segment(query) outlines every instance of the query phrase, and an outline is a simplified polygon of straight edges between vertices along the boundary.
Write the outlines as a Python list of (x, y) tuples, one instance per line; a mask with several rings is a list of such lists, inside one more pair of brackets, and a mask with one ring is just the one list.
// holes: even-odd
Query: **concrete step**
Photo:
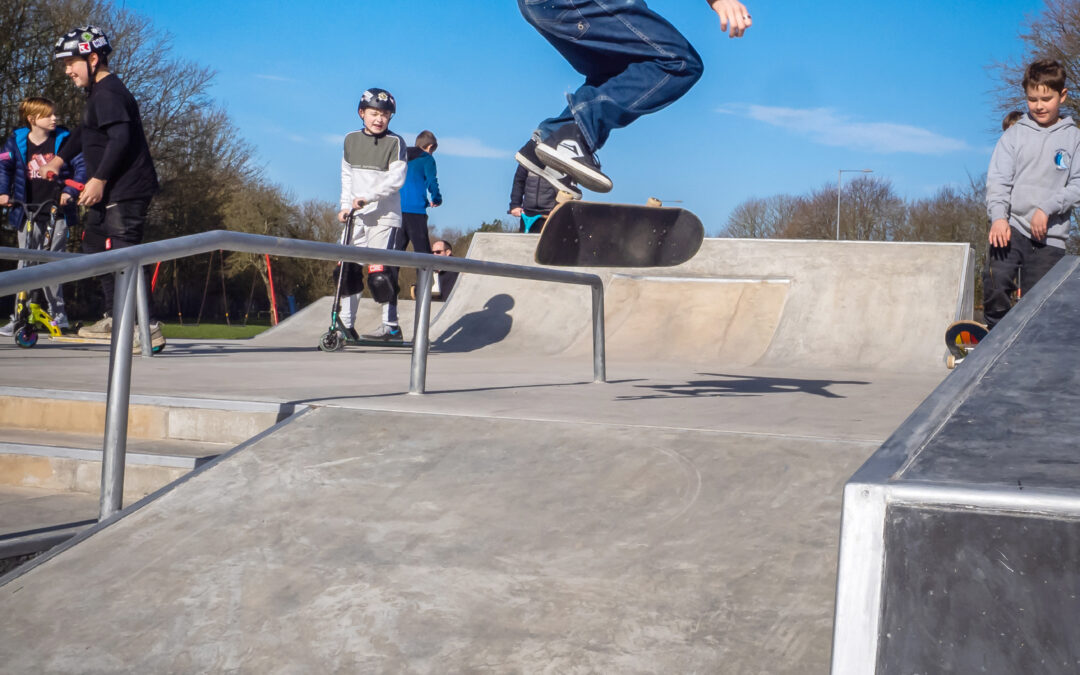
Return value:
[[(53, 390), (31, 390), (0, 387), (0, 485), (28, 487), (99, 494), (106, 399), (102, 393)], [(293, 412), (294, 406), (272, 403), (164, 397), (131, 396), (129, 416), (124, 495), (125, 502), (136, 500), (175, 480), (202, 463), (257, 434)]]
[[(239, 444), (295, 412), (295, 406), (276, 403), (134, 395), (130, 397), (128, 439), (162, 439)], [(6, 387), (0, 387), (0, 428), (23, 429), (104, 435), (106, 397), (104, 393)]]
[[(32, 487), (97, 495), (100, 488), (103, 437), (99, 434), (31, 430), (0, 427), (0, 486)], [(194, 468), (233, 447), (234, 443), (215, 443), (169, 439), (143, 439), (133, 438), (128, 440), (125, 462), (124, 498), (126, 502), (136, 500), (179, 478)], [(4, 522), (1, 508), (0, 523)]]
[[(99, 510), (105, 412), (105, 394), (55, 390), (34, 390), (0, 387), (0, 570), (0, 574), (28, 557), (55, 546), (96, 521)], [(272, 403), (165, 397), (132, 396), (129, 417), (123, 500), (127, 505), (184, 476), (188, 472), (277, 423), (295, 410), (295, 406)]]

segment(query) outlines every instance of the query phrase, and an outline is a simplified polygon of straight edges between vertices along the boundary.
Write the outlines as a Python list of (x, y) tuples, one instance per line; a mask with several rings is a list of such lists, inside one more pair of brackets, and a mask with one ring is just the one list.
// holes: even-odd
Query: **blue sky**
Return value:
[[(705, 59), (705, 75), (693, 90), (670, 107), (614, 132), (599, 157), (616, 186), (605, 200), (643, 203), (648, 196), (681, 203), (701, 216), (710, 235), (719, 232), (734, 207), (749, 197), (804, 193), (836, 180), (838, 169), (868, 168), (891, 181), (901, 197), (920, 198), (984, 172), (1000, 128), (992, 92), (997, 80), (991, 64), (1025, 56), (1019, 36), (1024, 23), (1044, 7), (1035, 0), (977, 0), (886, 2), (747, 2), (755, 23), (744, 39), (733, 40), (721, 33), (715, 16), (701, 0), (655, 0), (649, 3), (687, 36)], [(392, 91), (400, 108), (390, 127), (412, 144), (418, 131), (431, 128), (441, 140), (436, 156), (445, 205), (429, 212), (432, 225), (468, 229), (505, 215), (514, 167), (513, 154), (540, 120), (558, 112), (582, 78), (523, 20), (513, 0), (397, 0), (299, 3), (274, 0), (127, 0), (121, 3), (173, 35), (173, 53), (217, 70), (213, 94), (226, 107), (244, 138), (254, 144), (267, 177), (300, 198), (338, 199), (341, 139), (361, 124), (355, 112), (361, 91), (374, 85)]]

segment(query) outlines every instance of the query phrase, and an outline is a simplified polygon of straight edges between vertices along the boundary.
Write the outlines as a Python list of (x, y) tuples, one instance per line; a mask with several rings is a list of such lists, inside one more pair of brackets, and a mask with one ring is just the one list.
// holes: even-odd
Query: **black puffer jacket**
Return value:
[(557, 190), (549, 182), (530, 172), (519, 164), (515, 174), (510, 201), (509, 210), (520, 207), (528, 215), (547, 214), (553, 209), (556, 203)]

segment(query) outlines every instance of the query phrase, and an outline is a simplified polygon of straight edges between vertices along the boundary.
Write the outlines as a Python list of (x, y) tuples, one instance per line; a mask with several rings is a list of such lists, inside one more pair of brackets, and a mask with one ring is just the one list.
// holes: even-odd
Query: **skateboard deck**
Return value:
[(946, 366), (951, 369), (968, 355), (988, 334), (988, 330), (985, 325), (974, 321), (965, 320), (955, 322), (948, 327), (945, 334), (945, 340), (949, 353)]
[(537, 264), (570, 267), (661, 267), (678, 265), (692, 258), (701, 246), (704, 236), (704, 228), (699, 218), (690, 211), (680, 208), (581, 201), (559, 203), (550, 213), (541, 232), (534, 257)]

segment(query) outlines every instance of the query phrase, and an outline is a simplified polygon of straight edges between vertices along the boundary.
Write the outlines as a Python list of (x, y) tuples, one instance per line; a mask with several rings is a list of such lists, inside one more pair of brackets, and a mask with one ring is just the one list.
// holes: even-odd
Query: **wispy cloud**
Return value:
[(883, 122), (867, 122), (855, 121), (828, 108), (801, 109), (749, 104), (727, 104), (717, 108), (717, 112), (749, 118), (802, 135), (819, 144), (880, 153), (907, 153), (931, 155), (939, 155), (972, 149), (965, 141), (947, 137), (916, 126)]
[(438, 153), (462, 157), (502, 159), (510, 157), (511, 153), (488, 146), (482, 140), (470, 137), (438, 137)]
[(260, 74), (258, 73), (253, 76), (260, 79), (278, 82), (295, 83), (299, 81), (296, 79), (277, 75), (265, 74)]
[(344, 144), (345, 134), (322, 134), (320, 137), (323, 142), (330, 145), (340, 146)]

